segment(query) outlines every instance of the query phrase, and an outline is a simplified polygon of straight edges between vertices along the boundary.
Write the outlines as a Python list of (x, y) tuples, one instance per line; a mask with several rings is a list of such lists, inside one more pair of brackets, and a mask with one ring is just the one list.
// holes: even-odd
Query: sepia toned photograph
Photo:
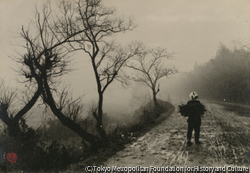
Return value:
[(250, 168), (250, 0), (245, 0), (0, 0), (0, 173), (79, 173), (83, 172), (90, 173), (112, 173), (165, 173), (169, 172), (182, 173), (225, 173), (229, 172), (248, 173)]

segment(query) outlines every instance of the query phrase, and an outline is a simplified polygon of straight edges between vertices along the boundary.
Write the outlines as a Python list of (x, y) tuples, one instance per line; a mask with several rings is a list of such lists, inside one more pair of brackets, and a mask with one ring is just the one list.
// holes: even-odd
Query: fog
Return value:
[[(159, 0), (155, 1), (149, 0), (104, 0), (103, 4), (109, 6), (114, 6), (117, 10), (117, 16), (132, 16), (137, 27), (131, 32), (120, 34), (116, 37), (116, 41), (125, 44), (135, 40), (141, 41), (148, 47), (161, 47), (166, 48), (170, 53), (174, 52), (173, 59), (168, 60), (169, 64), (177, 67), (179, 73), (160, 80), (161, 86), (158, 98), (171, 101), (177, 103), (185, 102), (188, 98), (189, 91), (186, 91), (182, 85), (183, 77), (183, 73), (193, 70), (195, 64), (202, 64), (207, 62), (215, 56), (220, 43), (222, 43), (229, 47), (234, 47), (234, 42), (237, 41), (245, 44), (249, 44), (250, 32), (249, 15), (250, 17), (250, 1), (246, 0), (188, 0), (184, 1), (178, 0)], [(40, 0), (0, 0), (0, 18), (1, 22), (0, 31), (0, 77), (5, 79), (8, 84), (14, 88), (19, 88), (21, 85), (17, 83), (18, 74), (13, 70), (16, 69), (16, 64), (10, 57), (18, 56), (17, 52), (21, 52), (24, 50), (19, 46), (24, 44), (20, 39), (19, 34), (23, 25), (28, 28), (29, 21), (34, 19), (35, 3), (38, 7), (43, 2)], [(74, 96), (84, 95), (83, 99), (84, 107), (86, 111), (84, 116), (87, 116), (87, 111), (89, 107), (97, 98), (95, 79), (94, 79), (89, 57), (82, 53), (71, 54), (74, 58), (70, 65), (73, 71), (62, 78), (63, 83), (59, 86), (69, 86)], [(120, 83), (116, 82), (110, 85), (104, 96), (104, 111), (110, 115), (117, 116), (121, 114), (131, 114), (151, 94), (150, 90), (143, 86), (132, 82), (130, 86), (123, 87)], [(32, 119), (34, 125), (40, 111), (36, 110), (39, 113), (33, 113), (34, 118)]]

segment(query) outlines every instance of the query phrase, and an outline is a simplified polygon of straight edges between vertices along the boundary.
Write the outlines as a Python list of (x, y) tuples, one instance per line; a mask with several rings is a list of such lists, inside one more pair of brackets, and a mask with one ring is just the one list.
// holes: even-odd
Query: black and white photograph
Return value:
[(0, 0), (0, 173), (79, 173), (83, 172), (90, 173), (120, 173), (165, 173), (169, 172), (182, 173), (217, 173), (226, 172), (249, 173), (250, 165), (250, 0), (245, 0)]

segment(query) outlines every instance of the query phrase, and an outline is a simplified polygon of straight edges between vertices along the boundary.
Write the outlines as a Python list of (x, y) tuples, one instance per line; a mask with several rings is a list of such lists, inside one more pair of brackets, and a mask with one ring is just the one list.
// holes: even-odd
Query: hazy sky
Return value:
[[(250, 0), (103, 0), (104, 5), (113, 6), (117, 9), (117, 15), (126, 16), (133, 16), (134, 20), (138, 27), (131, 32), (125, 34), (119, 37), (117, 41), (128, 42), (135, 40), (143, 41), (146, 46), (161, 47), (167, 48), (168, 52), (175, 52), (175, 59), (169, 62), (173, 64), (178, 68), (180, 72), (191, 71), (195, 63), (202, 64), (213, 58), (220, 43), (231, 46), (233, 41), (239, 41), (245, 44), (250, 42)], [(34, 15), (34, 6), (36, 2), (42, 3), (42, 0), (0, 0), (0, 78), (4, 77), (8, 79), (13, 79), (16, 74), (11, 68), (15, 68), (15, 64), (8, 56), (16, 55), (15, 51), (19, 50), (18, 45), (24, 44), (18, 40), (22, 25), (27, 26)], [(76, 89), (86, 88), (86, 92), (90, 88), (94, 89), (91, 81), (86, 83), (91, 71), (81, 70), (77, 71), (75, 76), (70, 78), (71, 82), (75, 84)], [(116, 95), (113, 91), (109, 95)], [(81, 65), (87, 67), (86, 63)]]
[[(229, 46), (234, 41), (240, 41), (245, 42), (249, 41), (250, 29), (250, 0), (153, 0), (103, 0), (104, 4), (116, 7), (118, 15), (125, 16), (133, 16), (138, 27), (131, 32), (126, 34), (121, 38), (128, 41), (137, 40), (143, 41), (148, 46), (158, 46), (167, 48), (171, 52), (175, 52), (175, 62), (180, 71), (187, 71), (193, 68), (194, 62), (199, 64), (205, 62), (214, 56), (220, 42)], [(17, 44), (21, 44), (16, 41), (22, 25), (27, 26), (34, 15), (34, 4), (43, 0), (0, 0), (0, 53), (1, 57), (0, 74), (4, 76), (8, 74), (10, 62), (8, 56), (15, 54), (13, 51), (18, 50)]]

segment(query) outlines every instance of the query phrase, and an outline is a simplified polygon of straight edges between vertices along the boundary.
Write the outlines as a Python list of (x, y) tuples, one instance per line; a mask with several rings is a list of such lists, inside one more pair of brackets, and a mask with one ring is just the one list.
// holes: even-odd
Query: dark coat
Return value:
[(195, 100), (192, 100), (188, 101), (186, 105), (183, 105), (179, 106), (180, 110), (180, 113), (184, 116), (188, 116), (188, 123), (191, 123), (196, 125), (200, 125), (201, 123), (201, 117), (199, 116), (203, 115), (206, 110), (204, 105), (199, 102), (201, 101)]

